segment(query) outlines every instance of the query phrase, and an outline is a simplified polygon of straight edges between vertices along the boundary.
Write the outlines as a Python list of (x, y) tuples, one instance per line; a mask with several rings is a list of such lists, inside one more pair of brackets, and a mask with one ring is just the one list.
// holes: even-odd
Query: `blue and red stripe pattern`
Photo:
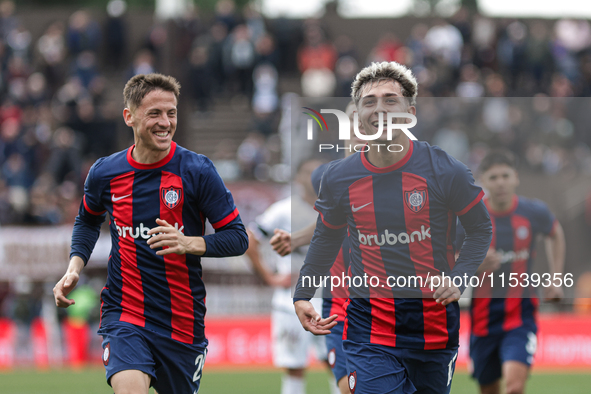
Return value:
[[(149, 230), (157, 225), (156, 218), (163, 219), (187, 236), (204, 236), (207, 247), (205, 256), (223, 255), (216, 243), (224, 243), (216, 238), (235, 230), (244, 236), (244, 250), (246, 246), (246, 234), (230, 192), (226, 188), (210, 160), (180, 147), (173, 142), (170, 152), (163, 160), (149, 165), (136, 162), (132, 156), (133, 147), (97, 161), (90, 171), (85, 186), (85, 193), (76, 224), (83, 226), (95, 226), (109, 212), (112, 248), (109, 260), (107, 283), (101, 294), (101, 326), (117, 321), (124, 321), (156, 331), (184, 343), (202, 344), (204, 338), (205, 294), (200, 256), (171, 254), (159, 256), (147, 244)], [(77, 239), (76, 225), (73, 236), (72, 253), (87, 261), (89, 254)], [(232, 242), (225, 242), (225, 247), (229, 254), (241, 254), (240, 247), (232, 247)], [(205, 235), (205, 220), (210, 220), (217, 234)]]
[[(490, 247), (501, 255), (501, 267), (494, 275), (504, 274), (505, 280), (505, 287), (498, 285), (491, 289), (489, 281), (486, 286), (474, 289), (471, 307), (471, 330), (473, 335), (481, 337), (506, 332), (519, 327), (526, 326), (535, 332), (537, 307), (539, 302), (532, 288), (524, 288), (520, 286), (512, 287), (508, 286), (508, 278), (511, 273), (531, 273), (536, 237), (540, 234), (550, 237), (555, 231), (556, 219), (545, 204), (539, 200), (531, 199), (515, 195), (511, 207), (505, 212), (493, 211), (485, 200), (493, 226), (493, 239)], [(458, 225), (458, 237), (463, 237), (463, 228)], [(499, 278), (496, 283), (501, 283)]]
[[(347, 238), (350, 245), (350, 274), (352, 278), (373, 277), (378, 286), (349, 286), (349, 299), (345, 305), (346, 313), (344, 338), (360, 343), (372, 343), (387, 346), (424, 350), (454, 348), (458, 346), (459, 330), (459, 308), (456, 302), (445, 306), (436, 304), (428, 290), (409, 286), (401, 292), (399, 288), (387, 285), (388, 278), (423, 277), (445, 274), (453, 276), (460, 273), (464, 266), (458, 267), (453, 258), (456, 248), (455, 238), (457, 213), (465, 214), (477, 206), (484, 212), (482, 189), (474, 185), (473, 177), (465, 165), (452, 158), (440, 149), (424, 142), (412, 141), (405, 156), (393, 165), (381, 168), (373, 166), (362, 152), (330, 164), (323, 174), (319, 198), (315, 207), (319, 214), (319, 221), (300, 277), (321, 275), (328, 260), (321, 251), (328, 248), (330, 236), (344, 237), (344, 227), (348, 228)], [(294, 299), (306, 298), (310, 291), (299, 282)]]

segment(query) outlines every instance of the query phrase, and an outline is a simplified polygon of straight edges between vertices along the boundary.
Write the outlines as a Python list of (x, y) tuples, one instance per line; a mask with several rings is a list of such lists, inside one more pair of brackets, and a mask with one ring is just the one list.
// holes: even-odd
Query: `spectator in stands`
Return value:
[(92, 20), (87, 11), (83, 10), (80, 10), (73, 13), (70, 18), (69, 21), (67, 33), (67, 45), (71, 54), (77, 55), (84, 51), (97, 51), (99, 47), (101, 38), (101, 33), (100, 28), (96, 21)]
[(107, 65), (116, 70), (120, 69), (123, 64), (124, 56), (127, 46), (127, 41), (128, 37), (127, 26), (125, 19), (125, 15), (127, 8), (127, 3), (123, 0), (110, 0), (107, 5), (107, 14), (108, 16), (105, 25), (105, 37), (107, 52)]
[(251, 41), (250, 32), (246, 24), (237, 25), (226, 41), (224, 63), (227, 74), (233, 79), (238, 86), (237, 91), (245, 96), (250, 97), (252, 94), (253, 85), (252, 80), (252, 74), (255, 63), (256, 57), (254, 45)]

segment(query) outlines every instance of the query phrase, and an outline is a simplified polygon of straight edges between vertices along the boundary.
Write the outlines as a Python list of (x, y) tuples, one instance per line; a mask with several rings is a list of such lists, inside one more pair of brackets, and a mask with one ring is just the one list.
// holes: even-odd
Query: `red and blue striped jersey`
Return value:
[(235, 241), (227, 230), (231, 228), (246, 236), (238, 211), (229, 192), (209, 159), (181, 147), (173, 142), (169, 153), (164, 159), (149, 165), (136, 162), (131, 155), (133, 147), (99, 160), (90, 169), (85, 185), (84, 196), (73, 234), (72, 253), (87, 260), (94, 245), (80, 239), (80, 229), (102, 222), (107, 211), (110, 216), (111, 253), (109, 258), (107, 283), (101, 294), (101, 326), (114, 321), (122, 321), (145, 327), (185, 343), (201, 343), (204, 339), (205, 293), (200, 256), (171, 254), (159, 257), (147, 244), (149, 229), (157, 226), (156, 217), (165, 220), (187, 236), (203, 236), (207, 218), (217, 233), (204, 236), (207, 248), (206, 256), (217, 257), (221, 255), (241, 254), (241, 247), (233, 247)]
[[(403, 159), (391, 166), (383, 168), (374, 167), (367, 159), (365, 154), (355, 154), (345, 159), (332, 162), (322, 177), (320, 195), (315, 207), (319, 214), (319, 221), (300, 277), (319, 275), (326, 263), (318, 260), (313, 253), (326, 247), (325, 242), (332, 236), (330, 231), (348, 227), (349, 235), (351, 276), (356, 277), (377, 277), (381, 286), (349, 286), (350, 298), (346, 305), (345, 331), (343, 338), (359, 342), (414, 349), (441, 349), (458, 347), (459, 309), (457, 302), (444, 307), (436, 303), (431, 294), (419, 290), (416, 298), (400, 298), (394, 288), (388, 287), (388, 278), (447, 274), (453, 276), (474, 273), (482, 259), (475, 264), (455, 263), (455, 251), (456, 217), (464, 215), (477, 205), (483, 213), (487, 213), (481, 202), (483, 191), (474, 184), (473, 177), (467, 167), (441, 150), (425, 142), (411, 141), (409, 149)], [(484, 247), (489, 245), (488, 218), (486, 214), (482, 219), (485, 238)], [(296, 300), (309, 294), (300, 280), (295, 296)], [(484, 258), (485, 248), (477, 253)]]
[[(510, 209), (505, 212), (496, 212), (487, 205), (493, 227), (493, 236), (491, 245), (501, 256), (501, 268), (495, 272), (495, 276), (504, 273), (505, 286), (501, 286), (496, 277), (492, 288), (489, 281), (484, 281), (484, 286), (473, 289), (472, 301), (470, 310), (472, 335), (483, 336), (501, 333), (523, 326), (535, 329), (538, 300), (533, 287), (509, 287), (508, 280), (511, 273), (531, 273), (536, 238), (539, 234), (552, 235), (557, 222), (545, 203), (539, 200), (530, 199), (515, 195)], [(463, 237), (463, 229), (460, 224), (458, 228), (458, 237)]]

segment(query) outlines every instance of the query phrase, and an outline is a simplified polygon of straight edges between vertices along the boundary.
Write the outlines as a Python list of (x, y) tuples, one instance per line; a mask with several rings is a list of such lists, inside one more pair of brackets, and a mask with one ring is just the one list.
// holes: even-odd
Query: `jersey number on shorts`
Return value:
[(456, 361), (458, 355), (457, 351), (454, 356), (448, 365), (448, 379), (447, 386), (449, 386), (452, 380), (453, 374), (453, 366), (455, 361)]
[(205, 349), (203, 354), (200, 354), (195, 360), (195, 364), (197, 367), (195, 372), (193, 376), (193, 382), (194, 382), (198, 381), (201, 377), (201, 371), (202, 371), (207, 352), (207, 349)]

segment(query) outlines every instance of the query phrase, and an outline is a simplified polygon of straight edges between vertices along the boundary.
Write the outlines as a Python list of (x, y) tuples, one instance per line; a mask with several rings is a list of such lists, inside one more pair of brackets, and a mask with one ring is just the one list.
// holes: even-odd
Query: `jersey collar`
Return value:
[(379, 173), (385, 173), (393, 171), (398, 169), (405, 165), (409, 160), (412, 155), (413, 151), (414, 144), (413, 140), (410, 140), (409, 148), (408, 151), (402, 159), (395, 163), (389, 166), (385, 167), (377, 167), (370, 163), (367, 159), (365, 152), (361, 152), (361, 160), (363, 164), (366, 169), (372, 172)]
[(134, 160), (132, 156), (132, 152), (135, 147), (135, 144), (130, 147), (127, 152), (127, 160), (131, 166), (137, 169), (153, 169), (161, 167), (167, 164), (171, 160), (174, 155), (177, 145), (173, 140), (171, 143), (171, 148), (168, 154), (162, 159), (154, 163), (146, 164), (140, 163)]
[(489, 204), (488, 197), (483, 200), (489, 213), (497, 217), (501, 217), (508, 216), (513, 213), (516, 209), (518, 204), (519, 199), (516, 193), (513, 197), (511, 206), (509, 209), (502, 211), (496, 211), (491, 209)]

